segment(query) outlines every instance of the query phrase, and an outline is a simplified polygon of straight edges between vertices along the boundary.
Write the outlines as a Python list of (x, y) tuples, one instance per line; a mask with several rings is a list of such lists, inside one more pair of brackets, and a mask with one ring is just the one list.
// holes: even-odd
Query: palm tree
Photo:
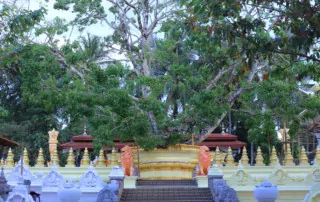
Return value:
[(89, 63), (96, 62), (100, 60), (104, 57), (105, 57), (104, 44), (103, 40), (100, 37), (87, 33), (87, 35), (85, 38), (84, 36), (80, 37), (81, 43), (83, 47), (83, 50), (87, 52), (87, 62)]

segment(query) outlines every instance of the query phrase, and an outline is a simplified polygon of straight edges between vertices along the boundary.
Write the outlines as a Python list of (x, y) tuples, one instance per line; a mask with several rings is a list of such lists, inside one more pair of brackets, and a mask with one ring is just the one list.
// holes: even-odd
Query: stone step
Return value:
[(208, 188), (192, 188), (189, 187), (185, 188), (151, 188), (153, 189), (145, 188), (127, 189), (125, 190), (129, 193), (132, 192), (137, 193), (141, 192), (145, 193), (152, 192), (150, 193), (159, 192), (184, 192), (188, 193), (195, 192), (199, 193), (200, 192), (207, 192)]
[(137, 186), (171, 186), (195, 186), (197, 185), (195, 180), (138, 180), (137, 182)]
[[(213, 202), (213, 200), (204, 200), (200, 199), (202, 200), (190, 199), (192, 200), (151, 200), (153, 201), (147, 200), (129, 200), (127, 201), (134, 202)], [(120, 202), (124, 202), (126, 201), (120, 200)]]
[(133, 201), (143, 201), (141, 200), (148, 201), (181, 201), (213, 201), (212, 197), (203, 197), (179, 198), (169, 197), (165, 198), (153, 197), (143, 197), (145, 198), (137, 197), (121, 197), (121, 198), (120, 202)]
[(164, 198), (168, 197), (181, 198), (188, 198), (196, 196), (199, 197), (204, 197), (204, 198), (208, 197), (212, 197), (211, 195), (203, 194), (179, 194), (173, 193), (175, 194), (164, 193), (160, 194), (162, 193), (139, 194), (133, 194), (135, 193), (129, 194), (123, 193), (122, 197), (141, 197), (139, 196), (148, 197), (159, 197)]
[(209, 189), (207, 188), (156, 188), (150, 189), (138, 188), (136, 189), (124, 189), (122, 193), (120, 202), (130, 201), (131, 202), (138, 201), (147, 202), (158, 202), (156, 201), (167, 202), (171, 201), (174, 202), (183, 202), (181, 201), (190, 202), (206, 202), (213, 201), (211, 193)]
[(212, 202), (212, 197), (164, 197), (166, 198), (158, 197), (142, 197), (144, 198), (138, 197), (121, 197), (121, 201), (125, 201), (138, 200), (150, 200), (148, 201), (161, 200), (165, 201), (174, 200), (191, 200), (189, 201), (196, 200), (211, 200)]

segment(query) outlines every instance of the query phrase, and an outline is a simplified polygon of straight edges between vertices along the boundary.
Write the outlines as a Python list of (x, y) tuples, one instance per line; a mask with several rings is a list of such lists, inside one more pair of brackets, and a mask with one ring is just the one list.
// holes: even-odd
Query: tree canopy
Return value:
[[(228, 114), (232, 114), (232, 120), (228, 132), (234, 134), (239, 123), (249, 132), (249, 140), (261, 145), (264, 152), (277, 143), (275, 127), (285, 124), (290, 128), (290, 134), (293, 138), (300, 128), (300, 123), (319, 114), (320, 102), (318, 95), (308, 95), (301, 89), (310, 81), (319, 82), (319, 55), (320, 19), (319, 4), (305, 1), (241, 1), (237, 0), (219, 1), (159, 1), (111, 0), (106, 3), (98, 0), (90, 1), (73, 1), (57, 0), (53, 8), (75, 12), (76, 17), (69, 25), (83, 30), (93, 24), (103, 23), (102, 30), (113, 29), (111, 35), (97, 36), (88, 33), (73, 41), (67, 40), (59, 47), (53, 37), (69, 30), (67, 23), (61, 19), (56, 19), (57, 24), (45, 23), (43, 17), (45, 10), (32, 11), (26, 10), (7, 14), (5, 9), (0, 15), (5, 17), (5, 24), (22, 22), (23, 26), (13, 26), (0, 38), (5, 42), (0, 51), (2, 77), (1, 82), (1, 106), (7, 116), (2, 119), (3, 124), (32, 122), (27, 127), (26, 136), (37, 133), (44, 133), (51, 127), (64, 127), (63, 132), (66, 141), (79, 127), (87, 119), (90, 132), (95, 136), (94, 143), (97, 149), (104, 145), (111, 145), (114, 138), (119, 137), (121, 141), (138, 140), (140, 146), (146, 149), (178, 143), (191, 143), (191, 134), (196, 134), (196, 142), (203, 141), (209, 134), (229, 121)], [(31, 30), (31, 34), (39, 35), (47, 34), (49, 42), (44, 45), (30, 41), (23, 36)], [(114, 55), (123, 55), (120, 60)], [(301, 115), (302, 110), (308, 111)]]

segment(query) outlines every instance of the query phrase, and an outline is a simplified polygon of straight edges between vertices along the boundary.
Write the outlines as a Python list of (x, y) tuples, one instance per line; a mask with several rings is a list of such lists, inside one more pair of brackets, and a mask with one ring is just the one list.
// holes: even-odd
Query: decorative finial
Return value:
[(244, 166), (248, 166), (249, 164), (249, 160), (246, 147), (243, 147), (241, 161), (242, 162)]
[(1, 158), (0, 162), (0, 166), (3, 167), (5, 164), (4, 158)]
[(67, 163), (66, 167), (74, 167), (75, 165), (75, 160), (73, 150), (71, 147), (69, 150), (68, 158), (67, 159)]
[(222, 123), (222, 130), (221, 135), (225, 135), (226, 134), (225, 131), (224, 125)]
[(87, 165), (85, 166), (90, 165), (89, 154), (88, 155), (88, 150), (89, 149), (85, 148), (82, 161), (82, 166)]
[(44, 162), (43, 151), (41, 147), (39, 150), (38, 158), (37, 159), (36, 166), (34, 167), (43, 167), (44, 166)]
[(275, 147), (273, 146), (270, 159), (270, 164), (271, 166), (275, 166), (277, 164), (278, 160), (278, 159)]
[(306, 154), (305, 148), (302, 146), (299, 160), (299, 164), (302, 165), (309, 165), (308, 160), (308, 158)]
[(97, 166), (101, 167), (104, 166), (105, 166), (105, 160), (103, 150), (102, 148), (99, 153), (98, 161)]
[(221, 157), (219, 148), (217, 145), (215, 152), (215, 161), (214, 159), (215, 164), (219, 165), (220, 163), (221, 165)]
[(112, 154), (110, 164), (112, 167), (119, 165), (117, 164), (116, 153), (115, 147), (113, 147), (112, 152)]
[(294, 164), (293, 159), (293, 155), (292, 157), (290, 146), (288, 146), (287, 149), (287, 151), (285, 155), (285, 165), (288, 166), (293, 166)]
[(59, 158), (57, 150), (54, 150), (53, 157), (51, 160), (55, 163), (57, 163), (59, 166)]
[(232, 151), (231, 147), (228, 147), (228, 152), (227, 157), (226, 161), (227, 159), (226, 165), (229, 166), (234, 166), (234, 159), (232, 155)]
[(86, 136), (87, 134), (87, 126), (85, 122), (84, 127), (84, 131), (83, 135)]
[(14, 166), (13, 154), (11, 148), (9, 148), (9, 149), (6, 161), (6, 165), (9, 166)]
[(264, 166), (262, 154), (260, 146), (259, 148), (258, 146), (256, 160), (256, 164), (254, 165), (259, 166)]
[(23, 160), (26, 165), (29, 166), (29, 162), (28, 153), (26, 148), (24, 148), (23, 153)]

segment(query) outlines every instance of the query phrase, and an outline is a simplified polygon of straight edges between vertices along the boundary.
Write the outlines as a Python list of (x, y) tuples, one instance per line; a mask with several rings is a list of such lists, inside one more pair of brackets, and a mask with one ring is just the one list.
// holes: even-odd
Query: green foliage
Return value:
[[(132, 141), (147, 150), (158, 146), (165, 147), (171, 144), (185, 142), (190, 134), (206, 134), (207, 129), (229, 121), (223, 116), (231, 110), (234, 121), (229, 132), (233, 132), (238, 125), (249, 140), (260, 146), (266, 158), (272, 146), (279, 146), (275, 129), (281, 127), (284, 122), (290, 129), (290, 136), (294, 138), (303, 119), (312, 118), (319, 114), (320, 102), (317, 96), (310, 97), (300, 92), (301, 84), (311, 79), (319, 81), (319, 52), (316, 42), (319, 38), (319, 18), (318, 5), (300, 2), (250, 1), (213, 1), (180, 1), (183, 10), (170, 14), (170, 18), (161, 23), (159, 31), (163, 33), (163, 38), (155, 40), (153, 26), (147, 36), (139, 26), (137, 17), (147, 13), (150, 17), (156, 15), (155, 10), (167, 6), (160, 3), (159, 8), (147, 7), (149, 1), (133, 1), (137, 7), (135, 11), (122, 0), (108, 8), (115, 21), (109, 23), (114, 30), (113, 35), (98, 37), (89, 34), (74, 41), (67, 41), (61, 48), (54, 42), (54, 37), (67, 31), (66, 21), (59, 18), (34, 31), (36, 35), (45, 35), (52, 39), (48, 44), (43, 45), (25, 42), (13, 44), (7, 42), (18, 41), (36, 24), (42, 19), (45, 10), (27, 11), (12, 15), (10, 8), (5, 8), (0, 15), (9, 26), (10, 30), (6, 30), (3, 40), (6, 45), (0, 48), (0, 68), (5, 77), (1, 78), (0, 101), (3, 126), (1, 130), (14, 138), (13, 126), (25, 133), (26, 139), (12, 138), (30, 145), (33, 140), (38, 147), (46, 145), (46, 132), (53, 127), (60, 129), (62, 124), (66, 126), (61, 132), (60, 142), (68, 141), (71, 135), (80, 134), (84, 123), (88, 123), (88, 131), (95, 136), (94, 143), (96, 151), (104, 145), (112, 146), (114, 137), (122, 141)], [(67, 10), (71, 9), (77, 15), (71, 24), (79, 27), (81, 31), (88, 26), (108, 20), (106, 9), (100, 0), (56, 0), (55, 9)], [(130, 60), (132, 67), (116, 61), (101, 62), (104, 57), (115, 48)], [(124, 14), (127, 18), (129, 25), (124, 24), (121, 20)], [(137, 34), (125, 26), (137, 27)], [(303, 117), (299, 115), (303, 110), (307, 110)], [(136, 42), (130, 40), (130, 38), (140, 39)], [(33, 134), (37, 140), (28, 137)], [(249, 5), (252, 9), (253, 14), (248, 10)], [(132, 33), (141, 35), (133, 37)]]
[(4, 4), (1, 9), (0, 12), (0, 17), (1, 21), (0, 25), (2, 29), (0, 33), (0, 38), (2, 45), (7, 43), (12, 44), (13, 44), (22, 37), (35, 26), (35, 24), (39, 23), (43, 19), (45, 14), (46, 14), (46, 10), (45, 8), (41, 8), (37, 10), (33, 11), (26, 10), (22, 9), (17, 9), (8, 5)]

